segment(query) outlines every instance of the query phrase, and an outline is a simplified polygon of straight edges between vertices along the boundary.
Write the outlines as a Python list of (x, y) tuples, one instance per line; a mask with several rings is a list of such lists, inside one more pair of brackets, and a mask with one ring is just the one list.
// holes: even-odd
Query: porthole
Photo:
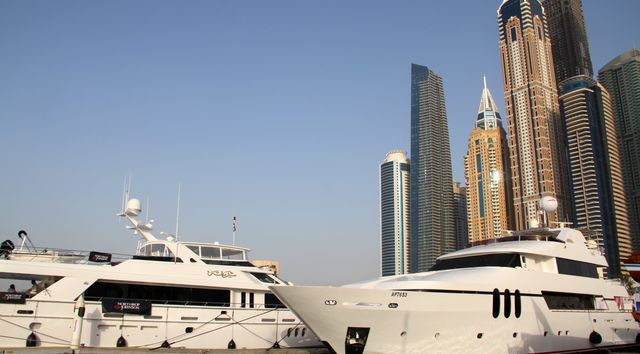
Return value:
[(298, 337), (299, 330), (300, 329), (296, 328), (294, 334), (295, 337)]
[(516, 338), (517, 336), (517, 332), (514, 332), (512, 336), (514, 337), (512, 338)]
[(306, 327), (302, 329), (301, 336), (304, 337), (306, 333)]
[(185, 329), (185, 333), (192, 333), (193, 331), (193, 327), (186, 327)]
[(477, 335), (477, 339), (481, 339), (483, 337), (483, 333), (478, 333)]
[(404, 332), (401, 332), (400, 336), (403, 337), (407, 336), (406, 335), (406, 331), (402, 331)]

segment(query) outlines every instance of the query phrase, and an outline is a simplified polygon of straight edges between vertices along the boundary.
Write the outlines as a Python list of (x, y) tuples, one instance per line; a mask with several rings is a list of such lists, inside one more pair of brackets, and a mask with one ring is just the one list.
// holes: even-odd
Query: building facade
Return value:
[(560, 105), (565, 124), (567, 141), (574, 226), (587, 228), (595, 234), (599, 245), (604, 248), (609, 267), (607, 274), (611, 277), (617, 277), (620, 272), (620, 262), (632, 254), (631, 234), (621, 161), (620, 157), (613, 110), (608, 92), (598, 83), (588, 76), (574, 76), (561, 83)]
[(558, 84), (563, 81), (571, 77), (580, 75), (593, 76), (593, 71), (583, 13), (581, 0), (543, 0), (543, 4), (546, 16), (551, 40), (556, 80)]
[(462, 249), (467, 247), (469, 242), (467, 219), (467, 202), (466, 193), (467, 189), (465, 186), (461, 186), (460, 183), (454, 180), (453, 183), (454, 213), (454, 223), (456, 239), (456, 250)]
[(561, 132), (562, 126), (560, 119), (557, 92), (550, 41), (543, 8), (538, 0), (504, 0), (498, 11), (500, 49), (507, 120), (508, 139), (511, 165), (514, 227), (519, 230), (527, 228), (533, 219), (540, 221), (539, 202), (543, 196), (551, 196), (557, 198), (559, 206), (556, 212), (550, 213), (549, 218), (551, 222), (569, 218), (565, 211), (565, 207), (568, 203), (564, 191), (568, 188), (567, 184), (564, 142)]
[(512, 204), (509, 163), (509, 153), (505, 131), (502, 125), (502, 120), (490, 92), (487, 87), (485, 78), (476, 124), (469, 137), (468, 150), (464, 158), (467, 193), (468, 242), (472, 242), (499, 237), (509, 230), (513, 229), (512, 214)]
[(409, 272), (409, 212), (410, 180), (410, 167), (406, 152), (396, 150), (387, 153), (386, 158), (380, 165), (380, 187), (381, 257), (381, 276), (405, 274)]
[(454, 251), (456, 246), (453, 211), (452, 169), (447, 117), (445, 106), (443, 82), (441, 78), (425, 66), (412, 64), (411, 79), (411, 165), (410, 228), (411, 272), (427, 271), (435, 262), (436, 258), (442, 254)]
[(634, 250), (640, 249), (640, 125), (640, 49), (631, 49), (612, 60), (598, 71), (598, 79), (607, 90), (611, 96), (621, 154), (622, 166), (629, 209), (633, 246)]

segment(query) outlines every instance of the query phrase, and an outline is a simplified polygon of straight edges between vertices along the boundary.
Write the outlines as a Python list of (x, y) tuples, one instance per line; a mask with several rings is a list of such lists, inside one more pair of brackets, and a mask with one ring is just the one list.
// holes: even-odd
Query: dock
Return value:
[(82, 348), (74, 350), (62, 347), (56, 348), (0, 348), (0, 354), (94, 354), (140, 354), (144, 353), (165, 354), (174, 354), (178, 353), (193, 354), (287, 354), (330, 354), (330, 351), (324, 348), (310, 348), (302, 349), (298, 348), (276, 349), (237, 349), (233, 350), (225, 349), (196, 349), (164, 348), (153, 349), (143, 348)]

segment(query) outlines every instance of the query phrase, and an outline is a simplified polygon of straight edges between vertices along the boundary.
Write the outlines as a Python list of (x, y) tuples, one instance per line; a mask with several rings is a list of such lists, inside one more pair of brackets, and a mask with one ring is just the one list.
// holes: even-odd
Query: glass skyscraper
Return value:
[(380, 187), (381, 255), (381, 276), (405, 274), (409, 272), (409, 205), (410, 167), (406, 152), (397, 150), (387, 153), (386, 158), (380, 166)]
[(598, 79), (607, 90), (611, 96), (620, 148), (625, 186), (628, 201), (631, 226), (631, 232), (635, 250), (640, 248), (640, 124), (640, 49), (632, 49), (615, 58), (599, 70)]
[(456, 246), (454, 216), (451, 156), (442, 78), (425, 66), (412, 64), (411, 77), (411, 184), (410, 207), (410, 272), (426, 272), (435, 262), (436, 258), (442, 254), (454, 251)]
[(581, 0), (543, 0), (543, 3), (550, 33), (556, 78), (558, 84), (571, 77), (579, 75), (593, 76), (593, 71), (583, 13)]
[(573, 214), (574, 227), (584, 227), (590, 230), (600, 246), (604, 248), (609, 267), (607, 273), (608, 277), (617, 277), (620, 272), (620, 262), (632, 254), (631, 236), (622, 168), (613, 110), (609, 94), (601, 85), (587, 75), (571, 77), (561, 83), (560, 100), (562, 114), (565, 120), (565, 129), (567, 141)]

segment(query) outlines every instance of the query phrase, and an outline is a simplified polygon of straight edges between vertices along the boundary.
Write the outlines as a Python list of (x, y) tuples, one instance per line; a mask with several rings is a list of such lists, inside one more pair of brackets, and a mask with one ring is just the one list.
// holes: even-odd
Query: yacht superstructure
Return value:
[[(267, 289), (269, 285), (288, 285), (270, 270), (256, 267), (247, 259), (249, 249), (219, 244), (177, 241), (171, 234), (165, 239), (156, 238), (152, 233), (153, 225), (136, 220), (141, 209), (139, 200), (131, 199), (121, 216), (130, 221), (130, 228), (141, 237), (136, 256), (119, 262), (109, 253), (93, 252), (87, 254), (29, 249), (19, 248), (5, 247), (0, 262), (0, 279), (32, 281), (33, 287), (23, 292), (0, 292), (0, 347), (49, 346), (69, 347), (72, 338), (77, 339), (80, 346), (93, 347), (178, 347), (207, 349), (293, 347), (316, 346), (320, 344), (310, 330)], [(77, 314), (76, 303), (82, 304), (84, 309), (79, 327), (73, 322)]]
[(395, 276), (339, 287), (289, 287), (273, 286), (272, 290), (311, 328), (321, 340), (339, 354), (365, 353), (370, 354), (439, 353), (545, 353), (617, 347), (637, 343), (640, 338), (640, 326), (632, 317), (633, 303), (621, 281), (601, 279), (602, 271), (608, 264), (595, 243), (587, 240), (580, 231), (563, 227), (535, 229), (497, 239), (491, 242), (441, 256), (429, 272)]

